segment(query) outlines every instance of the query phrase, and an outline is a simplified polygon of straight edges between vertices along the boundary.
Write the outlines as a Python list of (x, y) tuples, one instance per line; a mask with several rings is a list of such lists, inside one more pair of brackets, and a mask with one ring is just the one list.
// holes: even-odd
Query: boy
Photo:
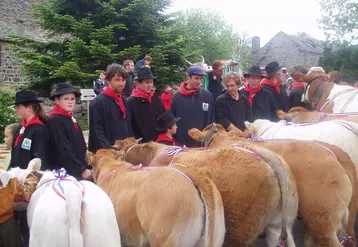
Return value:
[(175, 124), (182, 118), (175, 118), (173, 114), (170, 112), (165, 112), (159, 116), (157, 120), (157, 126), (156, 130), (160, 133), (156, 141), (158, 143), (159, 143), (172, 146), (176, 146), (176, 144), (173, 138), (173, 135), (176, 134), (177, 129), (177, 125)]

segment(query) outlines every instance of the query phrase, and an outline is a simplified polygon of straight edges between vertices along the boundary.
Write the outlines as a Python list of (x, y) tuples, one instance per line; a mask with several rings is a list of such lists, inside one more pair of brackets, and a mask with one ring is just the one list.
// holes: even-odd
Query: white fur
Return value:
[[(259, 119), (252, 123), (244, 122), (249, 131), (256, 137), (260, 137), (264, 139), (286, 139), (309, 140), (321, 141), (338, 147), (348, 154), (351, 159), (356, 166), (358, 165), (358, 136), (357, 138), (358, 130), (358, 124), (350, 122), (338, 120), (334, 120), (307, 125), (297, 123), (297, 124), (286, 125), (283, 123), (277, 123), (266, 120)], [(354, 134), (339, 123), (344, 123), (352, 127), (356, 134)]]
[[(52, 189), (53, 180), (41, 186), (33, 193), (27, 209), (28, 222), (30, 230), (30, 247), (83, 247), (116, 247), (121, 246), (119, 230), (113, 206), (109, 198), (99, 187), (92, 183), (85, 181), (81, 182), (86, 190), (82, 199), (82, 190), (74, 182), (62, 180), (61, 184), (65, 192), (66, 200), (62, 198)], [(51, 171), (44, 172), (39, 184), (46, 180), (55, 178)], [(22, 178), (32, 167), (21, 171), (18, 169), (12, 172)]]

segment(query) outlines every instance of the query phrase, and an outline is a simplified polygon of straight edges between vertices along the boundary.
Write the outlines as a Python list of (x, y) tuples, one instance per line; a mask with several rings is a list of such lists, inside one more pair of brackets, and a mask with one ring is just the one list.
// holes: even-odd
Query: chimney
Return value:
[(259, 61), (259, 57), (260, 41), (260, 37), (256, 36), (252, 37), (252, 64), (254, 65), (258, 65)]

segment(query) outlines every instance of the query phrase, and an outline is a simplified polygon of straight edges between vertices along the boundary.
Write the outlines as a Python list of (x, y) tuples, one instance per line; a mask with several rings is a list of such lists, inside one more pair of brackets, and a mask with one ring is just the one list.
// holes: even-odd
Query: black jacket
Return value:
[(82, 130), (78, 124), (78, 132), (75, 128), (71, 117), (60, 115), (51, 115), (46, 124), (48, 128), (49, 132), (50, 140), (50, 150), (51, 157), (49, 157), (51, 168), (54, 169), (65, 168), (68, 173), (78, 179), (82, 179), (82, 175), (83, 171), (87, 168), (86, 155), (86, 145)]
[(195, 141), (188, 135), (188, 131), (193, 128), (204, 129), (208, 125), (213, 123), (215, 118), (215, 109), (214, 102), (212, 96), (209, 92), (204, 89), (200, 89), (199, 91), (191, 95), (183, 95), (179, 92), (174, 94), (171, 106), (171, 110), (175, 117), (181, 117), (181, 120), (177, 122), (178, 129), (175, 137), (176, 141), (180, 146), (185, 145), (189, 147), (196, 147), (201, 145)]
[(132, 92), (134, 87), (135, 87), (133, 79), (134, 79), (134, 73), (132, 72), (131, 72), (127, 73), (127, 75), (126, 84), (124, 90), (124, 94), (126, 98), (130, 97), (130, 96)]
[(213, 74), (213, 72), (209, 72), (208, 75), (208, 90), (211, 94), (213, 98), (214, 101), (223, 93), (222, 78), (218, 78), (214, 79)]
[(304, 92), (304, 88), (292, 88), (289, 95), (290, 102), (291, 108), (294, 107), (304, 107), (304, 103), (302, 101), (301, 103), (302, 96)]
[(247, 98), (241, 93), (239, 93), (239, 98), (240, 99), (236, 100), (231, 96), (226, 92), (218, 97), (215, 103), (215, 110), (216, 122), (222, 125), (226, 129), (232, 124), (239, 129), (243, 131), (246, 129), (244, 122), (247, 121), (252, 121), (252, 116), (250, 104)]
[(42, 162), (41, 166), (41, 170), (49, 169), (48, 164), (48, 155), (49, 137), (47, 128), (43, 125), (38, 124), (34, 124), (26, 128), (18, 145), (15, 148), (14, 146), (16, 139), (19, 134), (21, 127), (18, 128), (14, 135), (12, 146), (11, 159), (10, 168), (18, 167), (22, 169), (26, 169), (30, 161), (35, 158), (40, 158)]
[(93, 84), (94, 84), (93, 87), (95, 94), (98, 95), (101, 93), (106, 85), (105, 81), (99, 80), (101, 79), (96, 79)]
[(132, 127), (135, 138), (143, 138), (143, 142), (155, 141), (158, 136), (156, 129), (155, 131), (157, 118), (165, 111), (161, 98), (157, 95), (155, 93), (152, 97), (152, 101), (150, 104), (147, 99), (135, 97), (132, 96), (128, 98), (128, 108), (131, 114), (132, 122)]
[[(272, 94), (265, 89), (262, 89), (254, 95), (253, 99), (253, 103), (251, 108), (252, 110), (252, 121), (254, 121), (257, 119), (266, 119), (272, 121), (278, 121), (278, 117), (276, 115), (277, 106), (276, 102), (273, 97)], [(249, 93), (243, 89), (241, 89), (240, 92), (247, 97)]]
[(288, 95), (287, 95), (285, 87), (282, 85), (280, 85), (280, 92), (278, 95), (275, 88), (265, 85), (263, 85), (263, 88), (269, 92), (270, 92), (276, 102), (277, 106), (277, 108), (285, 112), (288, 112), (290, 108), (290, 103)]
[(105, 148), (110, 148), (114, 144), (116, 140), (123, 139), (134, 136), (132, 131), (130, 111), (128, 110), (128, 106), (125, 99), (123, 99), (124, 103), (126, 107), (126, 118), (123, 118), (123, 115), (119, 108), (119, 106), (115, 100), (104, 94), (101, 94), (91, 101), (89, 112), (90, 124), (88, 150), (95, 153), (98, 149)]

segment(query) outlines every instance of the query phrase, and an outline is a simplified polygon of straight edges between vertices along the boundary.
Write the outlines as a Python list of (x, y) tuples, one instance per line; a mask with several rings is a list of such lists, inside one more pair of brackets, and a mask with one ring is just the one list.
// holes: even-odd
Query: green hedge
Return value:
[(7, 125), (14, 123), (19, 122), (16, 112), (13, 105), (15, 97), (15, 92), (5, 89), (1, 89), (0, 92), (0, 143), (3, 143), (4, 134), (4, 130)]

